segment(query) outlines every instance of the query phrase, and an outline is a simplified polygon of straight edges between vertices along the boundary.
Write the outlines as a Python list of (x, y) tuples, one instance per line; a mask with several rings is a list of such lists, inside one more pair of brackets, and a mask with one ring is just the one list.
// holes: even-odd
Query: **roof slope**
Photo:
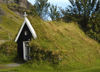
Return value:
[(36, 33), (30, 22), (26, 16), (24, 20), (24, 21), (21, 27), (15, 40), (15, 42), (17, 42), (22, 31), (25, 25), (25, 23), (28, 27), (34, 39), (38, 38), (37, 37)]

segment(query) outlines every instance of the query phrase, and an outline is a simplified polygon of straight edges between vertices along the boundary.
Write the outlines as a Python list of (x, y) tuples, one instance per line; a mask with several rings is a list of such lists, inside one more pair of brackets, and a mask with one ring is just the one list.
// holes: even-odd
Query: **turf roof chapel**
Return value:
[[(23, 18), (20, 14), (16, 14), (18, 13), (17, 10), (14, 9), (14, 11), (8, 7), (7, 3), (15, 3), (15, 0), (0, 0), (0, 63), (3, 64), (11, 62), (15, 62), (16, 58), (17, 55), (22, 59), (26, 61), (30, 59), (29, 53), (30, 51), (29, 44), (30, 41), (30, 45), (31, 49), (34, 49), (31, 51), (32, 55), (30, 56), (34, 58), (33, 59), (32, 62), (26, 63), (16, 68), (7, 69), (1, 70), (0, 68), (0, 72), (23, 72), (65, 72), (100, 72), (100, 43), (99, 43), (94, 40), (90, 38), (80, 29), (79, 25), (75, 22), (65, 23), (67, 22), (61, 21), (52, 21), (46, 22), (48, 21), (44, 21), (38, 16), (29, 15), (24, 17)], [(16, 0), (16, 3), (23, 6), (25, 6), (20, 3), (26, 4), (22, 2), (27, 0)], [(59, 60), (59, 64), (54, 64)], [(15, 45), (17, 42), (18, 47)], [(18, 55), (16, 51), (16, 50), (17, 49), (18, 51)], [(13, 41), (13, 43), (11, 42), (9, 41)], [(35, 37), (39, 36), (38, 37), (38, 38)], [(33, 39), (32, 41), (30, 40)], [(3, 40), (4, 42), (1, 41)], [(15, 39), (15, 43), (14, 41)], [(0, 66), (1, 68), (1, 64)]]
[(30, 42), (33, 36), (34, 39), (38, 38), (37, 37), (36, 33), (30, 22), (26, 16), (27, 16), (25, 11), (24, 18), (25, 16), (24, 21), (15, 39), (15, 43), (16, 41), (18, 45), (17, 52), (19, 53), (17, 53), (19, 58), (25, 61), (29, 60), (30, 59), (30, 55), (29, 57), (31, 49), (29, 46), (29, 42)]

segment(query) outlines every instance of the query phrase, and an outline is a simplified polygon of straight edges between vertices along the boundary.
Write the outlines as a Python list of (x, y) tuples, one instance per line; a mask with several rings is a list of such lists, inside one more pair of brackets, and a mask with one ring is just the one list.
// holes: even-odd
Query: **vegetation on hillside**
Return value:
[[(87, 36), (85, 34), (79, 27), (80, 26), (76, 23), (78, 22), (71, 22), (67, 23), (62, 21), (47, 21), (49, 22), (44, 21), (37, 16), (32, 16), (30, 13), (28, 17), (28, 18), (30, 21), (35, 30), (38, 37), (36, 40), (32, 40), (32, 41), (30, 44), (33, 49), (34, 53), (32, 51), (31, 55), (32, 54), (33, 59), (25, 64), (21, 65), (21, 66), (14, 69), (10, 69), (6, 70), (9, 71), (28, 72), (64, 72), (68, 71), (69, 72), (91, 72), (100, 71), (100, 45), (94, 40), (93, 40)], [(2, 63), (6, 63), (8, 60), (8, 62), (13, 61), (15, 61), (11, 59), (15, 59), (16, 53), (13, 53), (16, 52), (16, 44), (12, 42), (9, 42), (10, 41), (14, 41), (14, 39), (24, 19), (19, 15), (15, 13), (16, 12), (11, 10), (4, 4), (0, 4), (0, 8), (4, 11), (4, 15), (0, 16), (0, 40), (7, 40), (8, 42), (3, 44), (0, 44), (0, 55), (2, 58), (0, 61)], [(10, 55), (13, 58), (9, 59)], [(5, 70), (0, 70), (3, 71), (7, 71)], [(31, 10), (33, 10), (32, 8)], [(35, 50), (34, 48), (35, 46)], [(57, 64), (56, 62), (57, 60)], [(14, 52), (13, 51), (14, 49)]]
[(62, 9), (62, 13), (63, 11), (65, 21), (74, 21), (78, 22), (79, 26), (80, 24), (81, 30), (82, 28), (84, 32), (89, 36), (95, 40), (98, 40), (96, 41), (100, 42), (100, 37), (99, 39), (100, 33), (100, 28), (99, 30), (100, 25), (99, 20), (100, 22), (100, 1), (98, 0), (69, 0), (71, 4), (71, 6), (70, 4), (64, 12)]
[(16, 59), (17, 53), (17, 44), (12, 41), (8, 41), (10, 42), (6, 42), (1, 45), (0, 46), (0, 58), (1, 56), (0, 60), (0, 64), (5, 63), (7, 63), (17, 61)]

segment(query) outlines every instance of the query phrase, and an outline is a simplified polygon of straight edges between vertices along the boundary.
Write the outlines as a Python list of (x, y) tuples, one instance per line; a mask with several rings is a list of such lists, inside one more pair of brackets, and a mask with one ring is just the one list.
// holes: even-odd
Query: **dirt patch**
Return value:
[(7, 69), (9, 68), (3, 65), (0, 65), (0, 69)]

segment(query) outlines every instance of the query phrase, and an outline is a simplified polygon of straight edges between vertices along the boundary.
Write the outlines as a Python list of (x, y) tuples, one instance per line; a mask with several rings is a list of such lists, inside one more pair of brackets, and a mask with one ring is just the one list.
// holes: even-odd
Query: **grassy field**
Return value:
[[(36, 40), (32, 40), (34, 41), (42, 48), (51, 50), (52, 51), (61, 52), (61, 62), (58, 64), (57, 65), (48, 63), (49, 62), (39, 62), (33, 61), (33, 63), (31, 64), (25, 63), (27, 64), (22, 64), (22, 65), (16, 68), (0, 69), (0, 72), (19, 72), (100, 72), (100, 44), (93, 40), (87, 36), (85, 34), (79, 27), (76, 22), (67, 23), (60, 21), (58, 21), (46, 22), (42, 20), (38, 17), (37, 16), (33, 17), (32, 16), (28, 16), (28, 17), (32, 24), (37, 34), (38, 38)], [(14, 40), (15, 37), (24, 19), (18, 15), (17, 15), (12, 11), (7, 8), (6, 5), (1, 5), (0, 3), (0, 7), (4, 10), (5, 14), (6, 15), (0, 16), (1, 21), (0, 22), (0, 40)], [(3, 60), (2, 58), (1, 60)]]
[(89, 68), (77, 69), (70, 70), (57, 68), (57, 67), (47, 64), (35, 64), (34, 62), (34, 65), (25, 64), (20, 66), (21, 67), (10, 68), (6, 68), (8, 67), (1, 69), (0, 68), (0, 72), (99, 72), (100, 71), (100, 67), (98, 66), (93, 67)]

